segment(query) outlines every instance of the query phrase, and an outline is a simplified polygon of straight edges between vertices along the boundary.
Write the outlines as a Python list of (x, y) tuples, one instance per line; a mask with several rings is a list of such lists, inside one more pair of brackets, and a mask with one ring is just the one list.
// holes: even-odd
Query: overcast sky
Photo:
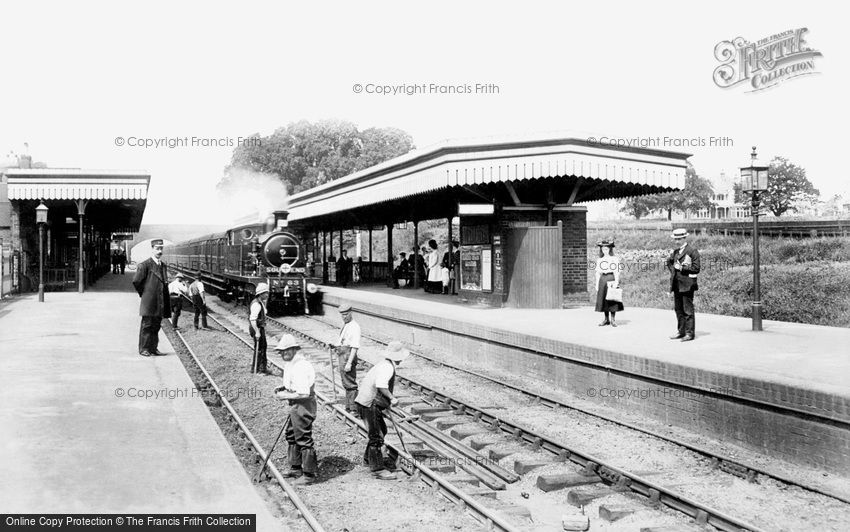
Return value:
[[(697, 6), (675, 2), (510, 2), (430, 2), (418, 4), (391, 2), (328, 3), (238, 2), (224, 8), (212, 3), (164, 2), (125, 3), (3, 3), (0, 46), (3, 56), (0, 155), (19, 150), (26, 141), (34, 158), (53, 167), (144, 169), (153, 175), (144, 223), (229, 223), (216, 207), (215, 186), (233, 150), (227, 147), (142, 148), (116, 145), (115, 138), (199, 137), (236, 139), (258, 132), (264, 135), (292, 121), (337, 118), (355, 122), (360, 128), (392, 126), (411, 132), (418, 148), (449, 138), (570, 130), (607, 137), (731, 138), (732, 145), (672, 148), (694, 154), (691, 160), (701, 175), (711, 177), (722, 171), (737, 174), (754, 144), (765, 159), (782, 154), (803, 167), (824, 196), (849, 191), (846, 168), (850, 50), (843, 10), (823, 2), (709, 2)], [(824, 55), (815, 59), (817, 74), (798, 77), (765, 91), (747, 93), (745, 87), (721, 89), (712, 81), (717, 43), (740, 36), (752, 41), (807, 26), (806, 44)], [(496, 84), (499, 94), (385, 96), (353, 92), (354, 84)]]

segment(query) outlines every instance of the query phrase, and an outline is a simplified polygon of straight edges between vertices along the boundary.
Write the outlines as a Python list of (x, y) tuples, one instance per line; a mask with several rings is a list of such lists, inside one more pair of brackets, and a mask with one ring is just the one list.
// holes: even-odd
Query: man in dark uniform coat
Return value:
[(672, 235), (678, 247), (674, 249), (667, 261), (667, 267), (671, 274), (671, 291), (674, 298), (674, 308), (676, 313), (678, 325), (677, 333), (669, 338), (674, 339), (679, 339), (683, 342), (695, 340), (695, 323), (694, 294), (698, 289), (697, 280), (697, 275), (700, 271), (700, 254), (695, 247), (687, 242), (688, 232), (684, 229), (676, 229)]
[(163, 249), (163, 239), (155, 239), (151, 241), (152, 247), (152, 257), (140, 263), (135, 273), (133, 284), (141, 299), (140, 309), (141, 321), (139, 340), (139, 353), (143, 356), (160, 355), (164, 354), (157, 350), (159, 332), (162, 318), (169, 318), (171, 314), (170, 302), (167, 279), (167, 266), (161, 260)]

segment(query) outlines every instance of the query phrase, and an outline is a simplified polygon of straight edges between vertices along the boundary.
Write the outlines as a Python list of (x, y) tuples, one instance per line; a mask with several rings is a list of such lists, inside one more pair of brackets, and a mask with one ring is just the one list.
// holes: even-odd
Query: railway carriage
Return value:
[(211, 292), (225, 300), (238, 300), (246, 302), (252, 298), (256, 287), (260, 282), (268, 283), (270, 290), (268, 305), (271, 312), (286, 314), (299, 314), (308, 312), (307, 298), (308, 288), (313, 289), (319, 280), (307, 277), (306, 253), (303, 245), (294, 234), (285, 230), (287, 226), (287, 211), (277, 211), (263, 223), (242, 224), (224, 232), (207, 235), (166, 247), (164, 251), (164, 259), (174, 270), (179, 271), (192, 278), (200, 277)]

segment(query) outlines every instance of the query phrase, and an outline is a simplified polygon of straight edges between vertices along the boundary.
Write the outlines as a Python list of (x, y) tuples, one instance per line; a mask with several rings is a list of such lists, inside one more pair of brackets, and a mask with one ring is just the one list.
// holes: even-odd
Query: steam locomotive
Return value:
[(172, 269), (178, 271), (191, 278), (200, 277), (208, 291), (226, 301), (239, 300), (247, 303), (253, 296), (257, 285), (261, 282), (268, 283), (270, 290), (268, 305), (269, 311), (281, 314), (300, 314), (308, 312), (308, 295), (316, 293), (319, 280), (307, 276), (306, 249), (295, 235), (286, 231), (288, 211), (276, 211), (265, 222), (239, 225), (221, 233), (215, 233), (165, 247), (163, 257)]

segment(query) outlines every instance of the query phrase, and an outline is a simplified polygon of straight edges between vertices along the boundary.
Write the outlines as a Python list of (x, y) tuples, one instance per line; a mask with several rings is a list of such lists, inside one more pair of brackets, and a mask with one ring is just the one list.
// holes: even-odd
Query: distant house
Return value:
[(750, 209), (749, 205), (735, 204), (734, 183), (732, 179), (726, 176), (725, 172), (721, 172), (719, 178), (711, 180), (713, 189), (712, 200), (713, 205), (707, 209), (700, 209), (695, 213), (691, 213), (687, 218), (698, 219), (728, 219), (745, 218), (750, 216)]

